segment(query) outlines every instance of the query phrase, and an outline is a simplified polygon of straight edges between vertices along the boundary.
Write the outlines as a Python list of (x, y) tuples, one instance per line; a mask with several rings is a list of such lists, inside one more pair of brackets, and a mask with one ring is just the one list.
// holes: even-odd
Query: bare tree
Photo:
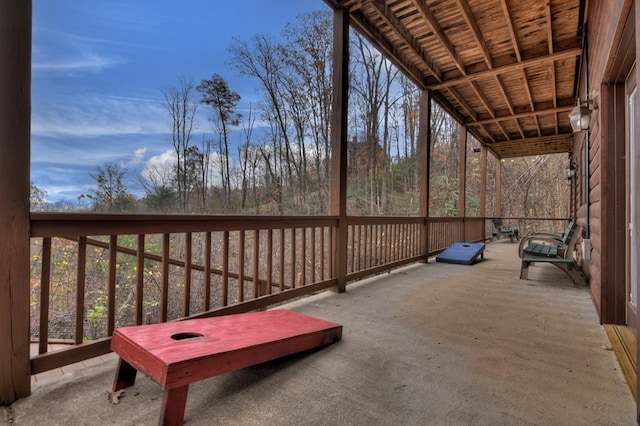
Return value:
[(198, 102), (195, 96), (195, 90), (193, 82), (182, 75), (179, 79), (179, 86), (165, 89), (162, 90), (166, 108), (169, 113), (171, 122), (171, 133), (172, 143), (176, 154), (175, 175), (175, 182), (180, 210), (184, 212), (187, 210), (191, 188), (190, 176), (189, 173), (187, 159), (188, 150), (191, 143), (193, 127), (198, 106)]

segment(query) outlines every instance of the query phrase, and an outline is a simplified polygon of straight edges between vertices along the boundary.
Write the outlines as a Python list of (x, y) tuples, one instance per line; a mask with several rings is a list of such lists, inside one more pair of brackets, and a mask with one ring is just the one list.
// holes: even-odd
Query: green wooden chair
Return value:
[(510, 229), (505, 227), (501, 218), (493, 218), (492, 221), (494, 227), (494, 231), (493, 236), (495, 238), (508, 237), (512, 243), (518, 240), (519, 236), (519, 233), (517, 229)]

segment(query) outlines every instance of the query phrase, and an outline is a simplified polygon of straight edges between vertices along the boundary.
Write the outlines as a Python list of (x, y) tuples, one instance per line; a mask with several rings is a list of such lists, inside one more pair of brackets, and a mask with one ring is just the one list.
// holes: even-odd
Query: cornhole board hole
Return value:
[(474, 263), (479, 257), (484, 258), (485, 243), (464, 243), (456, 242), (446, 249), (443, 252), (436, 256), (436, 262), (470, 265)]
[(163, 388), (163, 399), (159, 423), (165, 425), (180, 425), (183, 421), (188, 388), (189, 384), (208, 378), (303, 351), (331, 344), (342, 338), (342, 325), (286, 310), (266, 311), (148, 325), (125, 327), (116, 329), (112, 337), (111, 348), (120, 357), (113, 385), (114, 392), (133, 385), (138, 370), (152, 378)]

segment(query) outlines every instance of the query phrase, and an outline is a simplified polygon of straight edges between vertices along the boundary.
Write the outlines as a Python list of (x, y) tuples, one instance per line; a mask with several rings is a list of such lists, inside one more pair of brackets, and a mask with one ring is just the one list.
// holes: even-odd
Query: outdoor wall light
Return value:
[(581, 102), (578, 97), (576, 106), (569, 112), (570, 123), (574, 133), (589, 129), (590, 120), (591, 116), (591, 111), (588, 105), (588, 101)]
[(565, 174), (567, 178), (572, 179), (575, 175), (576, 171), (576, 167), (574, 163), (572, 162), (570, 162), (568, 166), (565, 169)]

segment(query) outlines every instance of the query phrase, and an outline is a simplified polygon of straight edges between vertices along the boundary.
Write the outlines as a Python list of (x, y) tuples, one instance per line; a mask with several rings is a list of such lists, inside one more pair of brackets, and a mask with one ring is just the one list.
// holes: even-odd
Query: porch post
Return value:
[(0, 314), (0, 404), (10, 404), (19, 398), (30, 395), (29, 312), (29, 276), (30, 242), (29, 238), (30, 148), (31, 46), (32, 4), (30, 0), (1, 0), (0, 5), (0, 57), (3, 61), (3, 68), (0, 74), (0, 234)]
[(458, 216), (463, 218), (463, 231), (462, 240), (466, 242), (466, 231), (465, 233), (466, 224), (465, 220), (466, 216), (466, 159), (467, 137), (467, 127), (460, 123), (459, 128), (459, 158), (458, 181)]
[(502, 216), (502, 160), (499, 158), (497, 158), (496, 171), (496, 179), (495, 192), (496, 190), (495, 199), (495, 217), (501, 218)]
[(486, 199), (487, 165), (487, 159), (488, 151), (486, 147), (482, 147), (480, 162), (480, 179), (479, 212), (479, 216), (485, 218), (486, 216)]
[(422, 90), (420, 96), (419, 126), (418, 137), (418, 158), (419, 174), (420, 214), (424, 219), (421, 246), (421, 253), (424, 253), (426, 263), (428, 260), (430, 235), (429, 234), (430, 213), (429, 208), (430, 184), (429, 180), (430, 176), (431, 130), (431, 99), (429, 90)]
[(349, 14), (347, 9), (339, 8), (334, 11), (333, 68), (333, 93), (331, 125), (331, 169), (330, 186), (331, 190), (330, 205), (331, 214), (338, 216), (338, 224), (336, 232), (334, 258), (335, 272), (337, 280), (337, 292), (344, 292), (346, 288), (347, 256), (348, 231), (347, 216), (347, 142), (348, 89), (349, 83), (348, 75), (349, 57)]
[[(635, 39), (636, 53), (635, 51), (636, 62), (640, 57), (640, 4), (637, 0), (635, 3)], [(637, 411), (637, 421), (640, 422), (640, 380), (637, 380), (637, 393), (636, 391), (637, 399), (636, 403)], [(635, 152), (631, 154), (634, 155), (636, 164), (640, 164), (640, 144), (636, 143), (635, 146)], [(637, 105), (635, 108), (635, 122), (640, 124), (640, 109)], [(640, 82), (640, 66), (636, 63), (635, 71), (636, 73), (636, 82)], [(636, 223), (640, 225), (640, 209), (636, 208)], [(640, 266), (636, 271), (636, 282), (640, 284)], [(636, 343), (640, 337), (640, 327), (636, 327)], [(640, 355), (640, 345), (636, 345), (637, 356)], [(636, 264), (640, 264), (640, 258), (635, 259)], [(633, 137), (637, 137), (638, 128), (638, 124), (636, 124), (636, 135)], [(640, 371), (637, 371), (637, 377), (640, 379)], [(636, 169), (636, 180), (639, 172)], [(637, 234), (638, 230), (635, 237), (637, 239)]]

